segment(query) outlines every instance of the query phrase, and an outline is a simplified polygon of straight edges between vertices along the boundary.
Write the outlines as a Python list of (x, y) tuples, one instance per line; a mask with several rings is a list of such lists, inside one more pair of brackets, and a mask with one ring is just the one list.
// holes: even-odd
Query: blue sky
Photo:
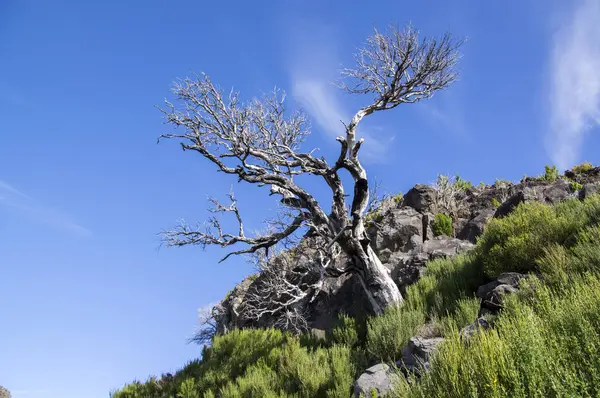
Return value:
[(515, 180), (542, 172), (545, 163), (556, 163), (563, 169), (586, 159), (598, 164), (600, 99), (600, 0), (556, 1), (531, 0), (496, 3), (476, 1), (378, 2), (373, 8), (363, 1), (200, 2), (196, 1), (64, 1), (0, 0), (0, 324), (0, 382), (18, 397), (107, 397), (110, 390), (136, 378), (175, 370), (200, 354), (200, 347), (185, 344), (196, 324), (196, 309), (223, 297), (230, 288), (253, 270), (241, 257), (216, 264), (225, 253), (216, 248), (203, 252), (199, 248), (159, 249), (158, 232), (184, 218), (189, 221), (206, 219), (206, 195), (223, 197), (233, 184), (249, 229), (261, 229), (261, 219), (275, 208), (262, 189), (238, 185), (192, 153), (183, 153), (174, 141), (156, 144), (156, 136), (170, 131), (153, 105), (161, 105), (174, 79), (203, 71), (224, 88), (236, 87), (246, 100), (277, 85), (287, 91), (290, 108), (302, 107), (312, 119), (313, 135), (308, 142), (330, 156), (338, 149), (333, 137), (342, 133), (340, 119), (347, 120), (368, 98), (350, 97), (331, 86), (341, 64), (351, 66), (351, 55), (375, 27), (412, 22), (424, 34), (437, 35), (447, 31), (469, 39), (462, 50), (460, 82), (428, 101), (372, 116), (362, 126), (361, 134), (367, 137), (362, 155), (370, 174), (390, 192), (407, 191), (413, 184), (432, 182), (438, 173), (456, 173), (476, 183), (501, 178)]

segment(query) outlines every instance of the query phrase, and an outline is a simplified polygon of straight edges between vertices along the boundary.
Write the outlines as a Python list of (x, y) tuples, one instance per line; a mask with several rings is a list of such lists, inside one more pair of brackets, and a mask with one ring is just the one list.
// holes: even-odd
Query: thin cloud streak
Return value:
[(47, 206), (21, 191), (4, 181), (0, 180), (0, 206), (8, 207), (13, 209), (33, 220), (51, 225), (56, 228), (63, 229), (80, 236), (88, 236), (92, 233), (90, 230), (73, 221), (67, 216), (54, 209)]
[(546, 138), (546, 145), (552, 159), (562, 170), (570, 167), (578, 161), (586, 133), (600, 125), (600, 65), (600, 0), (580, 0), (574, 10), (573, 15), (560, 29), (554, 38), (551, 59), (551, 102), (550, 133)]

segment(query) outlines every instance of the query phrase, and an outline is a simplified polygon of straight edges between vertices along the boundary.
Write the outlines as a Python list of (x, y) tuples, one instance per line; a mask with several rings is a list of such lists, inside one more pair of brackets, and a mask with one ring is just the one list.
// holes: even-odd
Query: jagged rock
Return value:
[(417, 184), (406, 193), (403, 198), (402, 207), (408, 206), (420, 212), (431, 212), (435, 198), (436, 192), (432, 186), (423, 184)]
[(392, 252), (407, 251), (411, 246), (410, 239), (415, 235), (423, 237), (423, 230), (422, 215), (410, 207), (406, 207), (399, 209), (393, 209), (384, 214), (381, 222), (375, 224), (368, 228), (367, 232), (373, 248), (380, 257), (381, 262), (387, 262), (384, 250), (386, 249)]
[(429, 362), (440, 343), (446, 340), (440, 337), (427, 339), (418, 337), (412, 337), (407, 344), (402, 350), (402, 359), (395, 364), (406, 374), (413, 374), (420, 376), (423, 371), (428, 372), (430, 367)]
[(368, 368), (356, 381), (354, 387), (354, 394), (355, 398), (364, 397), (370, 397), (373, 390), (375, 390), (378, 396), (384, 396), (391, 393), (393, 389), (396, 377), (398, 377), (391, 369), (389, 365), (381, 363)]
[(407, 253), (401, 252), (394, 253), (390, 256), (386, 265), (391, 271), (391, 275), (402, 293), (404, 294), (407, 286), (417, 281), (422, 275), (425, 269), (427, 262), (433, 259), (449, 257), (469, 250), (475, 246), (469, 242), (458, 239), (441, 236), (424, 242), (415, 249)]
[(592, 195), (597, 193), (599, 189), (599, 185), (596, 183), (588, 183), (583, 185), (579, 192), (579, 200), (583, 200), (587, 198)]
[(461, 341), (467, 341), (481, 330), (485, 330), (491, 327), (489, 322), (483, 317), (479, 317), (473, 324), (467, 326), (460, 331), (460, 337)]
[(497, 286), (502, 285), (508, 285), (515, 288), (518, 288), (520, 281), (528, 276), (524, 274), (513, 272), (507, 272), (501, 274), (494, 280), (486, 284), (481, 286), (477, 289), (476, 296), (479, 298), (483, 299), (494, 290)]
[(575, 172), (571, 170), (566, 170), (564, 175), (571, 180), (575, 181), (580, 184), (584, 185), (590, 183), (597, 182), (600, 178), (600, 167), (594, 167), (590, 169), (583, 171)]
[(0, 398), (11, 398), (11, 393), (5, 388), (1, 386), (0, 387)]
[(557, 203), (566, 199), (571, 196), (571, 192), (570, 185), (565, 180), (559, 179), (551, 185), (543, 189), (543, 193), (545, 202), (553, 204)]
[(543, 201), (544, 197), (540, 190), (535, 187), (527, 186), (509, 198), (503, 203), (499, 206), (494, 215), (494, 217), (499, 218), (506, 216), (520, 204), (524, 202), (533, 201)]
[(433, 238), (434, 236), (432, 228), (432, 226), (434, 219), (434, 214), (430, 213), (424, 213), (423, 216), (422, 220), (423, 224), (423, 241), (425, 241)]
[(478, 236), (479, 236), (483, 233), (485, 225), (489, 219), (493, 217), (496, 209), (483, 209), (476, 212), (473, 218), (470, 219), (457, 235), (458, 239), (466, 240), (475, 243)]

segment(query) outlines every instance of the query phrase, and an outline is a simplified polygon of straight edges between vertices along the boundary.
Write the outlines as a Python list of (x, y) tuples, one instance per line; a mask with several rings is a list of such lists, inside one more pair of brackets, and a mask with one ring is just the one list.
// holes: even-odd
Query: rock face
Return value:
[(388, 365), (383, 363), (380, 363), (369, 368), (356, 380), (354, 388), (354, 394), (355, 398), (364, 397), (371, 397), (374, 390), (377, 395), (375, 396), (384, 396), (392, 392), (394, 385), (394, 379), (396, 376)]
[(417, 281), (425, 270), (427, 264), (430, 260), (448, 257), (468, 251), (474, 246), (472, 243), (458, 239), (441, 236), (427, 241), (405, 253), (401, 252), (394, 253), (389, 257), (388, 262), (383, 264), (390, 269), (392, 277), (399, 287), (402, 293), (404, 294), (408, 286)]
[[(408, 286), (416, 282), (423, 274), (429, 261), (437, 258), (451, 256), (468, 251), (484, 231), (486, 223), (493, 217), (505, 217), (521, 203), (535, 201), (546, 203), (554, 203), (573, 197), (583, 199), (600, 190), (600, 166), (583, 172), (564, 172), (570, 180), (559, 179), (552, 182), (527, 177), (518, 184), (498, 181), (495, 185), (471, 187), (461, 192), (456, 198), (460, 203), (453, 224), (455, 237), (433, 237), (431, 225), (435, 215), (437, 192), (432, 186), (417, 184), (404, 195), (402, 202), (398, 204), (395, 199), (384, 201), (366, 224), (371, 246), (404, 295)], [(313, 299), (301, 303), (298, 310), (307, 317), (308, 327), (327, 330), (336, 324), (339, 312), (354, 316), (368, 313), (370, 307), (364, 296), (358, 277), (348, 274), (338, 277), (326, 277), (320, 293)], [(256, 283), (260, 283), (260, 277), (256, 280), (246, 279), (231, 292), (228, 297), (215, 307), (214, 312), (219, 333), (238, 327), (259, 327), (272, 325), (272, 321), (267, 318), (251, 322), (240, 317), (247, 291)], [(496, 311), (500, 308), (503, 297), (514, 292), (518, 285), (513, 283), (510, 275), (502, 275), (495, 281), (490, 282), (481, 293), (482, 304), (480, 315)], [(309, 268), (317, 255), (314, 246), (308, 245), (304, 259), (294, 266), (298, 268)], [(343, 254), (337, 259), (336, 266), (344, 268), (349, 261)], [(577, 190), (577, 184), (581, 184), (581, 188)]]
[(423, 233), (423, 216), (410, 206), (398, 209), (392, 209), (382, 215), (382, 222), (376, 223), (367, 229), (367, 234), (376, 252), (379, 256), (381, 261), (385, 263), (393, 252), (401, 252), (410, 250), (414, 245), (423, 241), (422, 237)]
[(432, 186), (423, 184), (417, 184), (404, 195), (403, 200), (402, 207), (410, 207), (414, 209), (419, 212), (424, 213), (430, 212), (433, 210), (433, 206), (435, 195), (435, 190)]

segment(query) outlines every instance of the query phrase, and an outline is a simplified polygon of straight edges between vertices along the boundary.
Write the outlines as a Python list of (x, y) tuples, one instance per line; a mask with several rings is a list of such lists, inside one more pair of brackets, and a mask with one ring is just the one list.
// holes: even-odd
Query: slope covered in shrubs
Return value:
[[(383, 361), (391, 362), (400, 358), (402, 349), (412, 336), (442, 336), (446, 338), (432, 361), (430, 371), (417, 380), (408, 381), (401, 376), (393, 396), (410, 397), (523, 397), (596, 396), (600, 393), (600, 293), (600, 196), (591, 196), (582, 201), (571, 199), (553, 206), (533, 202), (520, 204), (508, 217), (491, 220), (473, 250), (465, 255), (431, 261), (419, 281), (408, 287), (404, 306), (391, 308), (383, 315), (366, 319), (352, 319), (341, 315), (339, 325), (321, 338), (311, 335), (294, 336), (274, 329), (256, 329), (236, 330), (215, 338), (211, 347), (204, 349), (202, 359), (190, 363), (174, 375), (130, 384), (112, 394), (112, 398), (157, 397), (350, 397), (355, 379), (370, 365)], [(459, 331), (478, 317), (479, 301), (474, 295), (479, 285), (506, 271), (528, 272), (533, 276), (522, 282), (519, 292), (505, 299), (501, 313), (493, 321), (494, 327), (476, 334), (467, 341), (459, 337)]]

